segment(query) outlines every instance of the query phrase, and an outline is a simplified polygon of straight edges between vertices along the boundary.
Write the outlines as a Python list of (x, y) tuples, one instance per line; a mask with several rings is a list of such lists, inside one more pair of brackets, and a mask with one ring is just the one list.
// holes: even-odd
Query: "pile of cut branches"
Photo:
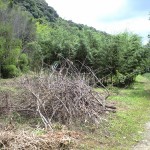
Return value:
[[(107, 110), (106, 100), (109, 95), (108, 91), (103, 87), (103, 92), (96, 92), (93, 87), (89, 85), (89, 81), (92, 77), (97, 82), (101, 83), (96, 77), (94, 73), (88, 68), (88, 78), (76, 69), (74, 65), (69, 60), (65, 60), (65, 62), (58, 68), (50, 70), (49, 74), (42, 73), (34, 76), (27, 76), (21, 79), (22, 86), (26, 89), (26, 96), (28, 97), (26, 100), (27, 105), (21, 105), (29, 109), (32, 105), (32, 108), (36, 108), (36, 110), (42, 119), (43, 123), (44, 123), (46, 128), (49, 127), (52, 129), (52, 125), (51, 125), (53, 121), (62, 123), (63, 124), (70, 124), (78, 122), (78, 123), (87, 122), (97, 124), (102, 120), (102, 113)], [(91, 74), (91, 78), (90, 77)]]
[(53, 150), (58, 149), (63, 150), (72, 149), (76, 144), (76, 143), (81, 136), (82, 135), (76, 132), (70, 131), (61, 132), (63, 131), (55, 132), (49, 132), (42, 135), (36, 135), (35, 133), (28, 131), (19, 131), (15, 132), (11, 131), (0, 131), (0, 149), (5, 150), (11, 149), (16, 150), (20, 149), (33, 150)]

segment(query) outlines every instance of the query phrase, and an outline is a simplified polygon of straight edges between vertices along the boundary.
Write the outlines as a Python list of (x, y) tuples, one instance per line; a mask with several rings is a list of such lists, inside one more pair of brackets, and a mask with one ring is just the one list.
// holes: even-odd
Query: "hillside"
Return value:
[(41, 18), (43, 17), (47, 20), (51, 22), (52, 21), (57, 21), (55, 20), (59, 17), (57, 13), (52, 7), (48, 6), (48, 4), (44, 1), (46, 0), (22, 0), (24, 1), (20, 0), (14, 0), (13, 2), (18, 5), (22, 7), (22, 9), (30, 12), (33, 16), (33, 17), (37, 19), (37, 18)]

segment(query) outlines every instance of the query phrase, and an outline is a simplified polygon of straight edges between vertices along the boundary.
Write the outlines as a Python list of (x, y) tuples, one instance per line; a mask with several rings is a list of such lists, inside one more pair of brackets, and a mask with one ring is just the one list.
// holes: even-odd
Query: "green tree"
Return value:
[(24, 13), (17, 7), (10, 6), (10, 2), (7, 6), (5, 3), (5, 7), (3, 7), (0, 11), (0, 60), (1, 60), (0, 64), (1, 76), (5, 78), (12, 77), (19, 75), (21, 71), (23, 71), (27, 70), (28, 66), (27, 59), (28, 59), (26, 54), (22, 54), (25, 50), (25, 44), (35, 39), (31, 37), (35, 36), (34, 35), (34, 32), (30, 31), (31, 27), (29, 26), (33, 26), (31, 22), (30, 23), (30, 18), (27, 13)]

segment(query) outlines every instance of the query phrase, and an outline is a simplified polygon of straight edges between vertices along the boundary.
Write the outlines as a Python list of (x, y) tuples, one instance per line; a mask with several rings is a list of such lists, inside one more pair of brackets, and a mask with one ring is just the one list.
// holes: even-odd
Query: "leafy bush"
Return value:
[(2, 67), (2, 74), (3, 78), (11, 78), (16, 77), (20, 75), (20, 70), (18, 69), (17, 68), (15, 65), (6, 65)]
[(26, 54), (21, 54), (19, 64), (19, 68), (20, 68), (22, 72), (26, 73), (29, 69), (28, 64), (28, 58)]

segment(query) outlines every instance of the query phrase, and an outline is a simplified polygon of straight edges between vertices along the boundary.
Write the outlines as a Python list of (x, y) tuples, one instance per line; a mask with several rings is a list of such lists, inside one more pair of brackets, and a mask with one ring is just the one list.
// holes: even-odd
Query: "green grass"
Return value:
[(135, 84), (131, 87), (127, 89), (117, 89), (117, 93), (119, 93), (118, 95), (110, 97), (109, 101), (113, 102), (116, 104), (117, 108), (117, 113), (108, 115), (108, 119), (109, 121), (102, 126), (106, 128), (104, 129), (100, 128), (95, 131), (95, 133), (87, 133), (85, 138), (82, 143), (80, 147), (80, 149), (91, 150), (123, 150), (127, 150), (132, 148), (136, 143), (142, 139), (142, 132), (144, 131), (145, 123), (149, 121), (150, 121), (150, 74), (144, 74), (146, 75), (136, 77), (136, 81)]

